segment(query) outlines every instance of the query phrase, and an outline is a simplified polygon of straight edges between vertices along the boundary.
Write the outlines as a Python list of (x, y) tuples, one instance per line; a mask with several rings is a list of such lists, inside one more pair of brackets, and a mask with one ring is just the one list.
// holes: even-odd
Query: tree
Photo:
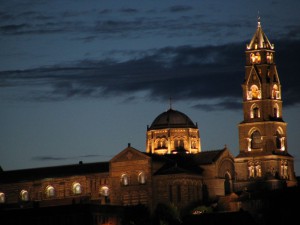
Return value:
[(169, 204), (159, 203), (156, 207), (153, 217), (154, 217), (154, 224), (159, 225), (177, 225), (182, 223), (180, 218), (180, 214), (176, 206), (173, 205), (175, 204)]

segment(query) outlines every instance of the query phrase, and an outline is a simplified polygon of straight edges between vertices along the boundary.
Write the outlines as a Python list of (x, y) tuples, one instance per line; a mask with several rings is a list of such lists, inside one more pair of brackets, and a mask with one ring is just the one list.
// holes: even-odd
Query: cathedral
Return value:
[[(157, 116), (146, 130), (146, 147), (145, 151), (138, 150), (129, 144), (108, 162), (82, 163), (58, 166), (8, 171), (0, 171), (0, 211), (4, 209), (74, 205), (83, 202), (96, 203), (102, 206), (121, 206), (145, 205), (150, 211), (154, 211), (158, 204), (163, 203), (167, 204), (172, 203), (179, 209), (183, 209), (207, 203), (217, 203), (229, 196), (238, 196), (245, 191), (274, 190), (297, 186), (296, 176), (294, 170), (294, 158), (288, 153), (287, 136), (287, 125), (282, 118), (282, 96), (280, 79), (276, 67), (276, 57), (274, 45), (268, 39), (261, 26), (258, 20), (256, 31), (245, 50), (245, 74), (242, 86), (242, 96), (243, 120), (238, 124), (239, 152), (235, 157), (226, 146), (215, 150), (207, 151), (201, 150), (201, 140), (198, 125), (184, 113), (176, 110), (171, 107)], [(240, 204), (232, 204), (225, 210), (232, 211), (239, 211)], [(105, 224), (105, 218), (101, 218), (96, 224)]]

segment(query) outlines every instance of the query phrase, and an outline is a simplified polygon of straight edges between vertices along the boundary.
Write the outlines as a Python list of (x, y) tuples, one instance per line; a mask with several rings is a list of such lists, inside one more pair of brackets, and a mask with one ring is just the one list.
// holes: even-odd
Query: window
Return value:
[(101, 195), (106, 197), (109, 196), (109, 188), (106, 186), (102, 186), (100, 190), (100, 193)]
[(252, 53), (250, 55), (250, 63), (254, 64), (262, 62), (261, 61), (261, 57), (259, 53), (257, 52), (256, 54)]
[(256, 85), (252, 85), (250, 89), (251, 89), (251, 93), (252, 99), (260, 99), (261, 97), (261, 93), (259, 89)]
[(1, 192), (0, 193), (0, 204), (3, 203), (5, 203), (5, 194)]
[(20, 197), (22, 201), (28, 201), (29, 200), (29, 196), (28, 191), (24, 190), (23, 189), (20, 193)]
[(46, 196), (49, 197), (54, 197), (55, 195), (55, 190), (53, 186), (47, 186), (46, 189)]
[(261, 163), (258, 161), (249, 161), (248, 164), (248, 174), (249, 178), (261, 177), (262, 175), (261, 167)]
[(262, 140), (262, 138), (260, 132), (257, 130), (253, 132), (251, 136), (251, 148), (253, 149), (257, 149), (261, 148)]
[(100, 189), (100, 195), (103, 197), (101, 201), (103, 205), (104, 204), (108, 204), (110, 202), (110, 198), (109, 197), (110, 191), (108, 187), (106, 186), (102, 186)]
[(279, 128), (276, 132), (276, 148), (282, 151), (286, 150), (285, 149), (285, 137), (283, 137), (282, 133), (283, 133), (280, 128), (279, 126)]
[(288, 177), (288, 165), (287, 160), (282, 160), (281, 163), (281, 177), (285, 179), (289, 178)]
[(121, 179), (121, 183), (123, 186), (127, 186), (129, 183), (129, 179), (127, 174), (122, 174)]
[(78, 183), (74, 183), (72, 188), (73, 194), (81, 194), (82, 192), (82, 188), (80, 184)]
[(192, 140), (191, 143), (191, 147), (192, 149), (196, 149), (197, 147), (197, 142), (194, 140)]
[(225, 177), (224, 185), (225, 195), (227, 195), (231, 193), (232, 192), (231, 189), (230, 175), (229, 172), (226, 172)]
[(256, 162), (255, 165), (255, 174), (257, 177), (261, 177), (262, 176), (261, 171), (261, 166), (259, 162)]
[(255, 104), (256, 105), (252, 105), (251, 108), (250, 114), (250, 118), (260, 118), (260, 111), (257, 105)]
[(249, 175), (250, 179), (252, 177), (254, 177), (255, 172), (253, 163), (250, 163), (248, 167)]
[(280, 99), (280, 93), (278, 89), (278, 86), (275, 84), (274, 83), (272, 90), (272, 96), (271, 94), (272, 99)]
[(144, 172), (140, 172), (138, 175), (138, 182), (141, 184), (145, 184), (146, 182), (146, 176)]
[(266, 57), (267, 61), (267, 63), (273, 63), (273, 54), (268, 52)]
[(158, 139), (156, 142), (156, 149), (163, 149), (167, 148), (167, 143), (166, 139), (162, 138), (164, 139)]
[(175, 143), (175, 149), (184, 149), (184, 140), (180, 139), (177, 140), (176, 139), (174, 145)]

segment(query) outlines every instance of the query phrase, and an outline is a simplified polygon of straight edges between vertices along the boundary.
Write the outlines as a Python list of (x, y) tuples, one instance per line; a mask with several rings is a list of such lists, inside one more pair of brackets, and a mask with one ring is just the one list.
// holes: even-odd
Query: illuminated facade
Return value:
[(240, 152), (235, 159), (236, 174), (237, 174), (235, 186), (235, 190), (252, 189), (257, 188), (257, 184), (261, 183), (264, 186), (268, 186), (272, 189), (284, 186), (294, 186), (296, 182), (294, 171), (294, 162), (293, 157), (287, 152), (287, 124), (284, 122), (282, 114), (282, 100), (281, 85), (275, 62), (275, 52), (274, 45), (270, 43), (261, 26), (260, 21), (258, 21), (257, 29), (253, 37), (250, 42), (246, 47), (246, 68), (244, 81), (242, 85), (243, 95), (243, 105), (244, 119), (239, 125), (239, 146)]
[[(152, 212), (159, 203), (172, 203), (180, 209), (185, 209), (194, 205), (209, 202), (215, 202), (227, 196), (235, 196), (245, 190), (272, 189), (278, 189), (297, 185), (294, 169), (294, 158), (288, 153), (287, 142), (287, 124), (283, 121), (282, 110), (281, 85), (276, 67), (274, 46), (268, 39), (261, 27), (259, 20), (257, 29), (246, 49), (246, 65), (245, 78), (242, 85), (243, 97), (243, 109), (244, 119), (239, 125), (239, 153), (235, 158), (226, 146), (222, 149), (210, 151), (202, 151), (198, 125), (191, 120), (187, 115), (171, 108), (156, 117), (146, 131), (146, 151), (142, 152), (129, 145), (108, 162), (90, 163), (81, 163), (74, 165), (69, 165), (11, 171), (0, 171), (0, 208), (41, 207), (78, 204), (84, 202), (94, 203), (103, 206), (111, 206), (146, 205)], [(99, 224), (117, 224), (115, 217), (108, 218), (100, 212), (94, 220)]]
[(201, 152), (201, 146), (198, 126), (192, 122), (190, 118), (183, 113), (171, 108), (167, 111), (162, 113), (156, 117), (151, 126), (147, 128), (146, 147), (146, 152), (154, 154), (169, 154), (184, 151), (187, 153), (196, 153)]

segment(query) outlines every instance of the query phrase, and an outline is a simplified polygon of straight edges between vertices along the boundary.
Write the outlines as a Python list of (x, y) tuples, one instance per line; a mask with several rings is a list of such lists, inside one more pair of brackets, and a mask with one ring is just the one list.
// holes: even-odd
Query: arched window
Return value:
[(253, 162), (255, 161), (249, 161), (248, 164), (248, 170), (249, 178), (261, 177), (262, 175), (261, 166), (261, 162), (257, 161)]
[(225, 195), (227, 195), (231, 193), (232, 192), (231, 189), (231, 184), (230, 177), (229, 173), (226, 173), (225, 176), (224, 187), (225, 191)]
[(80, 184), (81, 183), (74, 183), (72, 188), (73, 194), (81, 194), (82, 192), (82, 188)]
[(253, 108), (253, 117), (255, 118), (259, 118), (260, 117), (259, 108), (256, 106), (257, 107)]
[(54, 197), (55, 195), (55, 190), (53, 186), (47, 186), (46, 189), (46, 196), (49, 197)]
[(261, 61), (261, 57), (259, 53), (257, 51), (256, 54), (252, 53), (250, 55), (250, 63), (255, 64), (262, 62)]
[(275, 84), (274, 83), (272, 90), (272, 96), (271, 94), (272, 98), (273, 99), (280, 99), (280, 94), (278, 86)]
[(281, 129), (280, 130), (280, 126), (279, 128), (276, 132), (276, 148), (282, 151), (286, 150), (285, 149), (285, 136), (284, 138), (283, 133)]
[(129, 178), (127, 174), (122, 174), (121, 179), (121, 183), (124, 187), (125, 186), (129, 185)]
[(260, 111), (257, 105), (255, 104), (251, 106), (250, 117), (253, 118), (260, 118)]
[(29, 194), (27, 190), (22, 190), (20, 193), (20, 197), (22, 201), (28, 201), (29, 199)]
[(257, 130), (253, 132), (251, 136), (251, 148), (253, 149), (257, 149), (261, 148), (262, 140), (262, 138), (260, 132)]
[(144, 172), (140, 172), (138, 175), (138, 182), (141, 184), (145, 184), (146, 182), (146, 176)]
[(100, 193), (101, 195), (106, 197), (109, 196), (109, 188), (106, 186), (102, 186), (100, 189)]
[(268, 52), (266, 57), (267, 61), (267, 63), (273, 63), (273, 54)]
[(281, 177), (285, 179), (289, 178), (288, 177), (288, 164), (287, 160), (282, 160), (281, 163)]
[(106, 186), (102, 186), (100, 189), (100, 195), (103, 197), (101, 201), (102, 201), (103, 204), (106, 204), (110, 202), (109, 196), (110, 192), (110, 189)]
[(261, 177), (262, 176), (261, 167), (261, 163), (257, 161), (256, 163), (255, 161), (255, 176), (257, 177)]
[(250, 87), (251, 93), (251, 99), (260, 99), (261, 97), (261, 92), (258, 87), (259, 86), (253, 85)]
[(184, 149), (184, 140), (180, 139), (176, 139), (178, 140), (175, 140), (174, 146), (175, 144), (175, 149)]
[(3, 203), (5, 203), (5, 194), (1, 192), (0, 193), (0, 204)]
[(196, 149), (197, 147), (197, 141), (193, 140), (191, 142), (191, 147), (192, 149)]
[(248, 161), (248, 177), (250, 178), (254, 178), (255, 176), (255, 171), (254, 164), (251, 160), (249, 163)]
[(166, 139), (163, 138), (161, 139), (156, 140), (156, 148), (159, 149), (163, 149), (167, 148), (166, 145), (167, 147), (167, 143)]

